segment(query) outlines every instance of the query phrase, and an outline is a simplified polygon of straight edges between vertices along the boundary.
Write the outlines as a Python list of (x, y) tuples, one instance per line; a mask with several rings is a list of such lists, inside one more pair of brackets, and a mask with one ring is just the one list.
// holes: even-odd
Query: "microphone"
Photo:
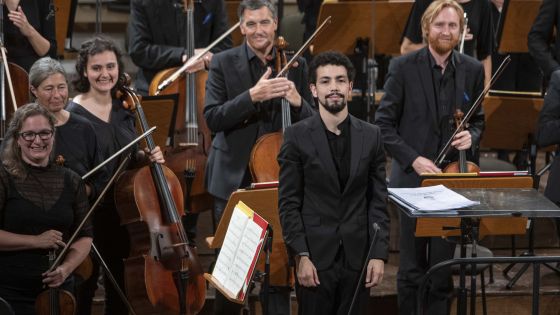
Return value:
[(367, 255), (359, 278), (356, 287), (352, 300), (349, 310), (347, 314), (350, 315), (352, 312), (353, 307), (359, 291), (367, 266), (369, 263), (369, 257), (376, 241), (377, 235), (380, 229), (380, 226), (375, 222), (372, 224), (374, 232), (373, 235)]

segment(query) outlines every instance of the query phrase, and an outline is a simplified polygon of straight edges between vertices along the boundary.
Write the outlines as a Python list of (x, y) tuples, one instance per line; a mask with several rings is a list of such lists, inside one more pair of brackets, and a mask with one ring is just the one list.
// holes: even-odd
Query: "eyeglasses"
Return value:
[(19, 134), (22, 139), (30, 142), (35, 140), (37, 135), (38, 135), (41, 140), (49, 140), (52, 136), (54, 131), (50, 130), (43, 130), (38, 132), (28, 131), (22, 132)]

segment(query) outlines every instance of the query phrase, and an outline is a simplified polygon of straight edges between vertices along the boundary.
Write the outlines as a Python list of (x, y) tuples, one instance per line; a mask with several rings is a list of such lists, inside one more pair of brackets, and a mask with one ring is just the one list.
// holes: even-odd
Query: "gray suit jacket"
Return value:
[[(209, 129), (215, 133), (206, 169), (206, 182), (208, 190), (212, 195), (224, 199), (228, 199), (231, 193), (239, 188), (247, 171), (251, 151), (257, 139), (259, 129), (265, 118), (267, 124), (271, 124), (275, 130), (280, 130), (282, 126), (280, 106), (259, 106), (251, 101), (249, 90), (257, 82), (252, 82), (247, 53), (248, 47), (244, 44), (217, 54), (212, 58), (209, 75), (206, 86), (206, 93), (204, 113)], [(304, 59), (300, 58), (298, 67), (290, 70), (288, 78), (295, 83), (297, 89), (302, 97), (302, 105), (300, 110), (291, 112), (292, 122), (313, 115), (314, 111), (311, 105), (312, 99), (307, 80), (307, 65)]]

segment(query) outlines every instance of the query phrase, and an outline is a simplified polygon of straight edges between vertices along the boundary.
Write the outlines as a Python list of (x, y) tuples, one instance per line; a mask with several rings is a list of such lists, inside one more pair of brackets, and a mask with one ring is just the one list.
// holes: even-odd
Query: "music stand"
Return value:
[(502, 13), (503, 19), (499, 21), (497, 35), (498, 47), (497, 51), (504, 54), (511, 53), (524, 53), (528, 52), (527, 40), (528, 34), (538, 13), (542, 0), (510, 0), (504, 2)]
[(483, 106), (485, 114), (485, 129), (480, 146), (486, 148), (512, 150), (518, 151), (529, 150), (530, 168), (531, 175), (536, 173), (536, 145), (533, 137), (538, 119), (539, 113), (542, 108), (544, 100), (542, 98), (497, 96), (487, 96), (484, 101)]
[[(152, 134), (155, 144), (163, 148), (169, 145), (169, 143), (173, 143), (174, 129), (174, 124), (177, 113), (178, 94), (172, 94), (170, 95), (148, 96), (142, 96), (142, 106), (148, 122), (152, 125), (158, 127), (154, 133)], [(140, 131), (139, 126), (137, 126), (138, 131)]]
[(67, 33), (69, 26), (69, 22), (71, 1), (63, 0), (52, 0), (54, 6), (56, 38), (57, 46), (57, 56), (64, 56), (64, 45)]
[[(278, 213), (278, 188), (271, 188), (269, 189), (245, 190), (239, 190), (233, 193), (229, 199), (217, 228), (214, 236), (206, 239), (209, 247), (214, 249), (220, 248), (223, 242), (234, 208), (238, 201), (242, 201), (249, 207), (261, 216), (267, 221), (274, 231), (274, 236), (272, 242), (272, 249), (270, 257), (270, 285), (275, 286), (293, 286), (294, 283), (293, 274), (289, 265), (287, 252), (282, 235), (283, 235)], [(260, 270), (265, 270), (265, 258), (262, 254), (256, 267)]]
[[(461, 218), (462, 239), (467, 236), (472, 242), (478, 240), (478, 227), (477, 223), (480, 218), (493, 217), (556, 217), (560, 215), (560, 210), (557, 206), (534, 189), (516, 188), (494, 188), (482, 189), (462, 188), (453, 190), (469, 199), (481, 201), (479, 205), (444, 213), (436, 212), (431, 212), (413, 211), (392, 195), (388, 196), (405, 215), (414, 218), (421, 218), (430, 217), (434, 218), (449, 217), (454, 217)], [(459, 296), (460, 300), (457, 304), (457, 314), (466, 314), (466, 297), (464, 264), (461, 264), (460, 283), (461, 293)], [(534, 290), (533, 308), (538, 310), (538, 290)], [(471, 281), (471, 292), (476, 289), (476, 280)], [(534, 280), (534, 287), (539, 287), (539, 280), (538, 278)], [(471, 270), (475, 270), (476, 266), (476, 261), (472, 262)], [(471, 294), (471, 306), (473, 306), (473, 299), (477, 294)]]

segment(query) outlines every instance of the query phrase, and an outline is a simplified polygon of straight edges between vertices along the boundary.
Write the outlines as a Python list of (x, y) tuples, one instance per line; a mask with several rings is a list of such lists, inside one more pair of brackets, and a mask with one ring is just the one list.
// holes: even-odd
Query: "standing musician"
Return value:
[(267, 0), (243, 0), (238, 9), (238, 14), (241, 24), (241, 31), (246, 41), (241, 45), (213, 56), (207, 83), (204, 113), (209, 129), (216, 133), (209, 156), (206, 171), (207, 190), (215, 197), (214, 218), (218, 223), (232, 192), (251, 183), (251, 175), (248, 168), (251, 151), (259, 136), (277, 131), (281, 128), (281, 99), (285, 98), (290, 104), (292, 121), (296, 121), (312, 115), (311, 96), (307, 83), (307, 64), (303, 58), (298, 59), (299, 65), (289, 71), (288, 78), (275, 78), (270, 67), (276, 53), (274, 46), (275, 32), (277, 28), (277, 13), (274, 5)]
[[(467, 14), (468, 21), (467, 32), (464, 43), (464, 50), (465, 54), (476, 58), (482, 62), (485, 72), (485, 83), (488, 84), (492, 75), (492, 60), (491, 55), (494, 51), (495, 47), (495, 41), (492, 19), (491, 3), (487, 0), (458, 0), (463, 9)], [(421, 23), (422, 15), (433, 0), (416, 0), (413, 5), (403, 36), (401, 47), (401, 53), (403, 54), (414, 51), (426, 46), (428, 43), (422, 41), (425, 37)], [(461, 19), (464, 19), (462, 14)]]
[(39, 58), (48, 55), (56, 59), (56, 45), (55, 22), (54, 11), (50, 5), (51, 0), (3, 0), (4, 24), (4, 35), (8, 61), (13, 62), (28, 71), (33, 63)]
[[(60, 62), (49, 57), (45, 57), (36, 61), (32, 66), (29, 73), (30, 85), (30, 90), (36, 102), (44, 107), (55, 116), (56, 121), (55, 146), (55, 158), (62, 157), (65, 166), (70, 168), (80, 176), (84, 175), (102, 162), (95, 130), (90, 122), (82, 117), (65, 109), (68, 101), (68, 87), (67, 74)], [(107, 174), (91, 177), (86, 183), (86, 190), (91, 201), (97, 196), (107, 180)]]
[[(180, 66), (188, 60), (185, 51), (187, 38), (187, 18), (183, 8), (183, 2), (178, 0), (132, 0), (128, 29), (129, 41), (129, 53), (134, 63), (140, 68), (135, 83), (136, 88), (141, 95), (148, 95), (148, 87), (156, 73), (167, 68)], [(205, 0), (195, 2), (194, 10), (195, 44), (198, 48), (204, 48), (228, 30), (228, 24), (224, 0)], [(232, 47), (231, 37), (227, 37), (196, 63), (187, 70), (191, 72), (207, 69), (213, 54)], [(202, 50), (196, 49), (195, 54)]]
[[(553, 72), (560, 69), (560, 34), (559, 30), (560, 22), (560, 3), (556, 0), (543, 0), (541, 7), (528, 36), (528, 44), (529, 52), (543, 72), (545, 80), (549, 80)], [(551, 44), (552, 34), (554, 34), (554, 45)]]
[[(280, 166), (279, 199), (279, 211), (285, 243), (296, 261), (298, 314), (364, 314), (369, 294), (366, 289), (378, 285), (383, 278), (384, 264), (388, 257), (388, 233), (389, 221), (386, 208), (385, 157), (381, 133), (378, 127), (364, 122), (348, 114), (347, 99), (351, 94), (355, 70), (348, 57), (336, 52), (326, 52), (315, 56), (310, 65), (310, 85), (313, 95), (319, 102), (319, 114), (306, 119), (286, 129), (283, 142), (278, 158)], [(367, 255), (374, 233), (373, 223), (377, 223), (381, 228), (373, 251)], [(349, 311), (356, 285), (360, 285), (360, 292), (356, 307)], [(363, 263), (367, 263), (367, 273), (364, 281), (359, 283)]]
[[(544, 104), (539, 116), (537, 134), (536, 136), (539, 146), (560, 145), (560, 71), (553, 71), (547, 93), (544, 100)], [(544, 194), (546, 197), (560, 206), (560, 152), (557, 151), (548, 178), (548, 180)], [(556, 224), (558, 235), (560, 238), (560, 220), (557, 217)]]
[[(79, 51), (76, 66), (77, 78), (73, 81), (75, 89), (80, 93), (69, 104), (67, 109), (70, 113), (80, 115), (93, 125), (98, 141), (101, 157), (105, 160), (131, 141), (136, 137), (135, 120), (135, 115), (123, 107), (120, 100), (115, 98), (115, 93), (122, 83), (119, 79), (123, 76), (124, 71), (121, 54), (113, 42), (103, 37), (99, 36), (83, 43)], [(124, 288), (124, 268), (123, 259), (128, 256), (129, 243), (127, 230), (121, 226), (114, 199), (110, 197), (106, 197), (94, 213), (93, 224), (95, 239), (95, 243), (121, 288)], [(127, 314), (128, 310), (107, 278), (105, 276), (105, 314)], [(148, 152), (150, 161), (164, 164), (163, 154), (158, 146), (152, 152)], [(107, 164), (107, 173), (114, 174), (118, 161)], [(92, 299), (96, 285), (92, 285), (91, 291), (85, 293), (87, 298)], [(143, 154), (141, 150), (132, 158), (139, 160)], [(114, 192), (108, 191), (107, 196), (114, 196)]]
[(43, 286), (56, 287), (62, 285), (75, 268), (82, 262), (89, 252), (92, 240), (92, 228), (88, 221), (61, 264), (53, 272), (45, 273), (49, 269), (48, 250), (60, 250), (82, 220), (88, 210), (88, 203), (85, 186), (78, 175), (66, 168), (54, 164), (52, 153), (54, 144), (55, 124), (55, 117), (39, 104), (32, 103), (19, 108), (14, 115), (2, 145), (0, 175), (0, 296), (8, 301), (18, 315), (35, 315), (35, 298), (43, 290)]
[[(385, 94), (376, 113), (375, 124), (380, 126), (386, 150), (393, 157), (389, 187), (418, 187), (421, 182), (420, 173), (441, 173), (441, 168), (431, 162), (453, 134), (453, 112), (458, 108), (467, 113), (475, 100), (483, 90), (484, 70), (480, 62), (471, 57), (458, 53), (454, 49), (458, 42), (463, 26), (463, 8), (453, 0), (435, 0), (427, 9), (422, 17), (422, 30), (428, 46), (417, 51), (392, 60), (384, 88)], [(403, 214), (400, 218), (400, 253), (397, 283), (400, 314), (415, 314), (418, 287), (430, 266), (453, 257), (455, 245), (440, 238), (414, 238), (416, 221)], [(432, 278), (426, 314), (447, 314), (449, 294), (452, 292), (451, 269), (443, 269)], [(484, 115), (480, 107), (471, 118), (468, 129), (458, 133), (450, 145), (459, 150), (472, 150), (478, 146), (484, 123)]]

